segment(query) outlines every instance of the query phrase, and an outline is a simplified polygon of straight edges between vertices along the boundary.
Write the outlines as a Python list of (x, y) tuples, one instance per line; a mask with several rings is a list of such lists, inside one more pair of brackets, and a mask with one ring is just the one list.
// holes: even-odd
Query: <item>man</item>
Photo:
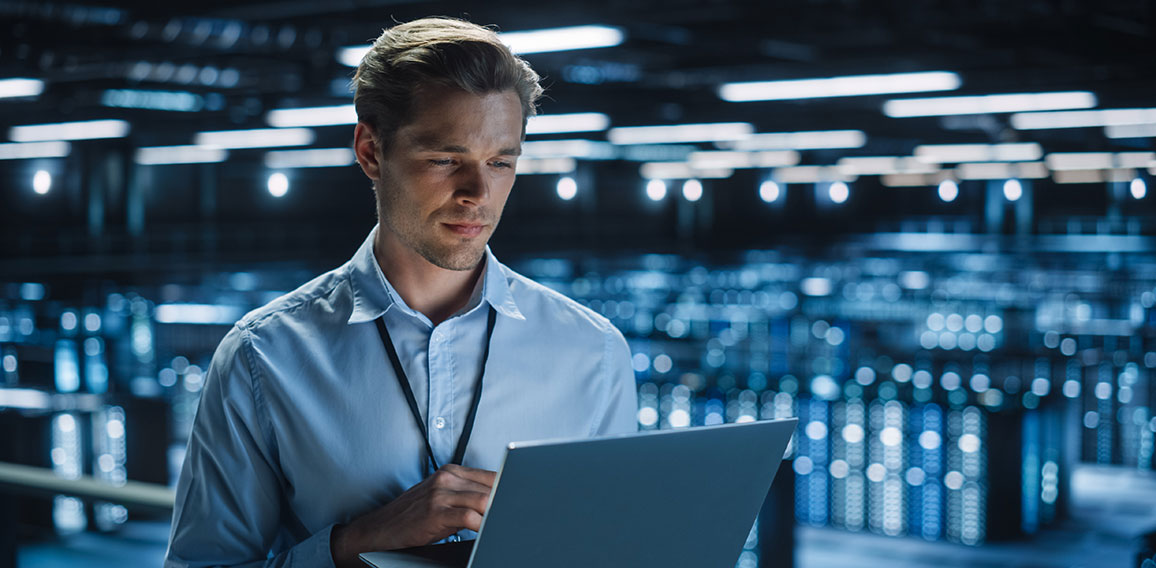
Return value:
[(357, 566), (356, 553), (421, 545), (477, 531), (507, 443), (519, 440), (600, 435), (635, 430), (636, 400), (628, 347), (620, 333), (604, 318), (500, 265), (486, 246), (510, 192), (526, 123), (541, 92), (536, 74), (485, 28), (451, 19), (425, 19), (397, 26), (381, 34), (357, 71), (355, 149), (360, 166), (375, 186), (379, 223), (349, 262), (244, 317), (224, 338), (212, 361), (179, 482), (166, 567), (217, 565)]

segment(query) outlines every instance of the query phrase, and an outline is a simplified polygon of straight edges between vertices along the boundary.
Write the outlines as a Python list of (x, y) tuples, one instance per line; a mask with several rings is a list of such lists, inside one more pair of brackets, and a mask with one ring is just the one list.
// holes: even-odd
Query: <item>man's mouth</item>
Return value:
[(444, 223), (442, 224), (455, 234), (462, 237), (471, 238), (478, 236), (483, 230), (485, 226), (484, 224), (465, 223), (460, 224), (450, 223)]

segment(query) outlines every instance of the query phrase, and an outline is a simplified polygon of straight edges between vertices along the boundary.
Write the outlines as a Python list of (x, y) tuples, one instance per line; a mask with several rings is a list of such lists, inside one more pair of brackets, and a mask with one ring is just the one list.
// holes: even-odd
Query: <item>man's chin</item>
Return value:
[(443, 248), (439, 250), (433, 250), (421, 251), (424, 258), (432, 264), (446, 270), (463, 271), (473, 270), (481, 263), (485, 256), (484, 242), (480, 247), (471, 246), (467, 247)]

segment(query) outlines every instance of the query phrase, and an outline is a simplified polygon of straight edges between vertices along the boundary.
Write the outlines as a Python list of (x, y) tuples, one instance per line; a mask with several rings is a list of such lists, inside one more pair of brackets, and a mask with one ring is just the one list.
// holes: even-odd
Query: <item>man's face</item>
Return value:
[(523, 121), (521, 104), (514, 90), (477, 95), (454, 89), (424, 89), (416, 95), (416, 106), (412, 121), (398, 130), (383, 152), (376, 190), (382, 230), (436, 266), (452, 270), (469, 270), (475, 268), (484, 256), (485, 246), (499, 222), (502, 211), (514, 183), (516, 160), (520, 152)]

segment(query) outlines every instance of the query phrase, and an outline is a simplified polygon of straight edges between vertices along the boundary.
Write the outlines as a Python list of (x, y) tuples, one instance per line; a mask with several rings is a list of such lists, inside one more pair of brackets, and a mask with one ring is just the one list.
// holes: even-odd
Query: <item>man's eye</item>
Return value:
[(431, 159), (429, 161), (431, 165), (438, 166), (447, 166), (452, 165), (453, 161), (452, 159)]
[(498, 162), (493, 162), (493, 166), (501, 168), (513, 168), (514, 166), (512, 162), (500, 161), (496, 161)]

